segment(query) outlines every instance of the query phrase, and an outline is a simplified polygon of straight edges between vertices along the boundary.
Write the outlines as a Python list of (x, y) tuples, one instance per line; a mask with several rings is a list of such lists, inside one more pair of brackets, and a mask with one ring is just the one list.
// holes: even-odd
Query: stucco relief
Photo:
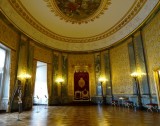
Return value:
[(68, 81), (68, 87), (71, 87), (69, 88), (68, 88), (68, 92), (69, 94), (67, 95), (73, 96), (74, 94), (73, 95), (74, 89), (74, 76), (75, 68), (76, 64), (78, 67), (78, 65), (82, 66), (84, 65), (88, 66), (89, 80), (90, 96), (92, 96), (96, 94), (95, 76), (93, 75), (95, 75), (94, 70), (94, 55), (92, 54), (85, 55), (81, 54), (83, 55), (78, 54), (76, 55), (77, 54), (74, 55), (70, 54), (72, 55), (68, 55), (68, 78), (69, 76)]
[(34, 58), (41, 61), (48, 63), (52, 63), (52, 51), (49, 49), (43, 47), (37, 46), (35, 46), (34, 53)]
[(132, 79), (130, 75), (131, 74), (130, 71), (129, 59), (128, 48), (128, 42), (125, 42), (125, 43), (110, 50), (111, 66), (112, 78), (112, 82), (113, 94), (133, 94), (133, 90)]
[(159, 30), (160, 26), (160, 11), (156, 16), (143, 30), (143, 37), (146, 54), (146, 57), (148, 65), (148, 70), (150, 85), (151, 89), (151, 93), (154, 94), (156, 93), (155, 87), (155, 83), (153, 74), (153, 70), (156, 68), (160, 67), (160, 28)]
[(17, 49), (17, 45), (19, 40), (19, 35), (9, 27), (0, 19), (0, 30), (1, 28), (0, 33), (0, 41), (10, 48), (16, 50)]

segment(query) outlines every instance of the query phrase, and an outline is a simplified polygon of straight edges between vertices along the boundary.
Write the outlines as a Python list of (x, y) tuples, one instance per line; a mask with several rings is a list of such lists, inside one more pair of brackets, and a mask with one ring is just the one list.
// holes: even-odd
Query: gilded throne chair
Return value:
[(89, 91), (87, 91), (86, 89), (82, 91), (82, 97), (84, 100), (88, 100), (89, 98)]
[(81, 95), (81, 91), (75, 91), (75, 98), (76, 100), (80, 100), (82, 96)]

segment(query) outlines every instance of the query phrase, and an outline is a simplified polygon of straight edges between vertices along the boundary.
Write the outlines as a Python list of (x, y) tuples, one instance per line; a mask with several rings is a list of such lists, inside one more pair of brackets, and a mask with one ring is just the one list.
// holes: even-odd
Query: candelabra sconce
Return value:
[[(31, 75), (25, 72), (23, 72), (17, 76), (18, 80), (21, 82), (21, 86), (20, 88), (18, 84), (18, 94), (19, 94), (18, 98), (18, 102), (19, 108), (21, 108), (22, 110), (22, 98), (23, 100), (23, 109), (27, 109), (26, 108), (26, 100), (25, 100), (27, 96), (31, 95), (30, 94), (30, 90), (32, 90), (28, 87), (30, 87), (29, 82), (30, 77), (31, 79)], [(22, 96), (22, 91), (23, 93), (23, 99)]]
[(62, 103), (62, 85), (64, 81), (63, 78), (59, 78), (56, 80), (59, 85), (60, 83), (60, 93), (61, 105)]
[(138, 105), (139, 109), (143, 109), (141, 97), (141, 95), (139, 83), (138, 76), (139, 78), (140, 74), (136, 72), (133, 72), (131, 75), (134, 79), (135, 80), (136, 88), (138, 99)]
[(31, 77), (31, 75), (27, 73), (22, 73), (16, 77), (24, 83), (25, 83), (24, 87), (25, 85), (24, 94), (25, 95), (27, 95), (28, 94), (27, 89), (29, 85), (28, 86), (28, 82)]
[(20, 80), (29, 79), (31, 78), (31, 75), (26, 73), (23, 73), (17, 76)]

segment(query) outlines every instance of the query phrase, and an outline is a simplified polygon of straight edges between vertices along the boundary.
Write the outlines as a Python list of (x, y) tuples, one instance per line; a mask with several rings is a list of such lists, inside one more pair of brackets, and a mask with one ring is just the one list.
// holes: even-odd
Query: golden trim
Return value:
[(146, 2), (148, 0), (137, 0), (134, 4), (129, 12), (123, 17), (121, 21), (118, 22), (115, 26), (104, 32), (95, 36), (79, 38), (69, 37), (59, 35), (53, 32), (46, 28), (41, 24), (32, 16), (30, 14), (25, 8), (22, 4), (20, 0), (9, 0), (9, 1), (14, 9), (16, 10), (19, 15), (31, 25), (39, 31), (47, 36), (57, 40), (60, 41), (72, 43), (85, 43), (97, 41), (108, 37), (116, 32), (126, 25), (127, 23), (133, 19), (133, 18), (140, 10)]

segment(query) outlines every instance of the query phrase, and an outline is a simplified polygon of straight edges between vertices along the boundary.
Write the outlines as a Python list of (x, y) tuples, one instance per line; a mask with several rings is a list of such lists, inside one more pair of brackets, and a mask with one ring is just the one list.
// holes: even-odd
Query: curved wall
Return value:
[[(37, 43), (29, 38), (20, 33), (16, 30), (6, 23), (2, 15), (1, 17), (0, 24), (1, 31), (0, 29), (0, 42), (5, 45), (11, 49), (11, 74), (10, 72), (11, 78), (10, 83), (11, 89), (10, 93), (12, 93), (16, 77), (22, 71), (29, 71), (30, 74), (32, 74), (32, 78), (29, 83), (30, 89), (31, 94), (26, 97), (30, 97), (26, 100), (26, 104), (28, 101), (32, 102), (32, 95), (34, 88), (35, 75), (36, 65), (36, 61), (41, 61), (47, 63), (48, 77), (47, 76), (48, 83), (48, 87), (49, 95), (50, 99), (49, 104), (53, 104), (57, 103), (57, 99), (59, 98), (59, 93), (55, 93), (58, 89), (55, 82), (53, 72), (57, 71), (57, 75), (56, 77), (65, 75), (68, 78), (65, 82), (66, 86), (65, 91), (66, 92), (64, 100), (65, 103), (72, 102), (74, 97), (73, 88), (73, 73), (75, 70), (74, 66), (81, 64), (89, 66), (90, 80), (91, 93), (90, 94), (91, 98), (96, 97), (97, 93), (97, 83), (95, 63), (95, 57), (97, 54), (101, 56), (100, 69), (101, 69), (98, 76), (99, 78), (101, 75), (105, 76), (105, 72), (110, 70), (110, 69), (105, 67), (105, 61), (103, 58), (104, 54), (102, 53), (109, 50), (109, 57), (111, 58), (105, 60), (110, 60), (110, 65), (111, 71), (112, 91), (113, 95), (117, 95), (126, 96), (124, 95), (132, 96), (134, 93), (133, 88), (133, 81), (130, 75), (131, 73), (129, 54), (128, 48), (128, 44), (132, 42), (132, 38), (128, 38), (122, 43), (118, 45), (107, 50), (102, 51), (83, 54), (76, 54), (57, 51), (49, 48)], [(150, 23), (143, 27), (141, 32), (142, 34), (144, 49), (145, 51), (146, 65), (148, 72), (149, 87), (151, 88), (151, 93), (154, 97), (156, 93), (155, 87), (155, 83), (153, 74), (153, 70), (160, 67), (160, 43), (160, 21), (159, 23), (160, 17), (160, 13), (159, 11), (153, 19), (152, 19)], [(67, 72), (63, 72), (63, 57), (67, 58)], [(54, 66), (55, 59), (57, 63), (57, 70), (56, 71)], [(104, 89), (104, 94), (107, 95), (107, 89)], [(104, 83), (104, 87), (106, 88), (106, 83)], [(25, 88), (26, 83), (23, 81)], [(137, 35), (133, 34), (133, 38)], [(56, 55), (57, 59), (53, 56)], [(32, 107), (29, 104), (28, 107)], [(53, 96), (56, 94), (56, 97)]]

